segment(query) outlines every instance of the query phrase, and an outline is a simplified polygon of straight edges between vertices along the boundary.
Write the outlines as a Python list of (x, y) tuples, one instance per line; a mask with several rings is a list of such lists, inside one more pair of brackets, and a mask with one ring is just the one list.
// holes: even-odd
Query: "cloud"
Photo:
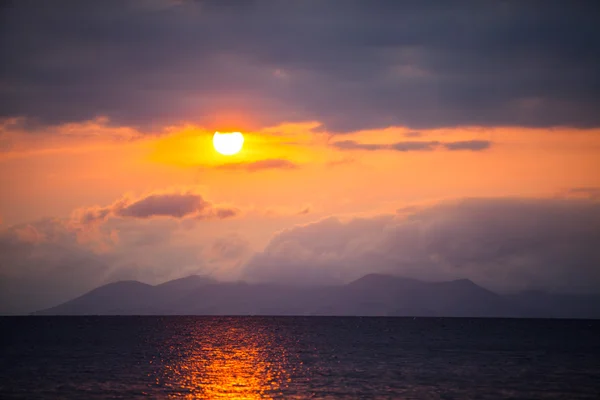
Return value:
[(218, 219), (224, 219), (234, 217), (238, 215), (240, 211), (238, 209), (234, 208), (225, 208), (216, 207), (213, 214)]
[(109, 267), (102, 258), (89, 249), (79, 244), (76, 233), (70, 229), (65, 221), (45, 219), (33, 223), (9, 227), (0, 231), (0, 314), (32, 312), (39, 307), (67, 300), (71, 297), (81, 294), (81, 290), (90, 290), (108, 273)]
[(335, 141), (330, 145), (340, 150), (364, 150), (369, 151), (390, 150), (402, 152), (417, 151), (432, 151), (441, 147), (450, 151), (460, 151), (464, 150), (477, 151), (485, 150), (492, 146), (492, 142), (484, 140), (476, 140), (449, 142), (429, 141), (408, 141), (398, 142), (391, 144), (376, 144), (362, 143), (352, 140)]
[(283, 206), (256, 207), (248, 213), (253, 214), (261, 218), (281, 218), (300, 217), (308, 215), (315, 212), (315, 207), (310, 204), (305, 203), (303, 204), (299, 204)]
[(428, 141), (430, 142), (422, 141), (416, 141), (412, 142), (400, 142), (392, 144), (389, 148), (393, 150), (402, 152), (413, 151), (431, 151), (439, 145), (439, 142), (435, 141)]
[(98, 118), (88, 121), (67, 123), (58, 125), (44, 126), (34, 123), (30, 120), (21, 117), (19, 118), (0, 118), (0, 159), (38, 154), (65, 152), (69, 153), (87, 151), (113, 145), (121, 145), (130, 143), (148, 136), (130, 127), (124, 127), (112, 126), (106, 118)]
[(369, 144), (359, 143), (353, 140), (345, 140), (341, 141), (337, 141), (332, 143), (331, 145), (336, 148), (342, 150), (360, 150), (373, 151), (378, 150), (389, 149), (390, 147), (389, 145), (381, 144)]
[[(88, 237), (79, 225), (70, 219), (47, 219), (0, 229), (0, 313), (32, 311), (68, 300), (102, 284), (123, 279), (134, 279), (150, 283), (158, 283), (192, 274), (207, 274), (218, 278), (322, 284), (349, 281), (371, 272), (382, 272), (428, 280), (467, 278), (493, 290), (539, 289), (560, 292), (600, 292), (600, 203), (592, 199), (562, 197), (542, 199), (512, 198), (484, 198), (464, 199), (403, 207), (398, 213), (342, 219), (331, 217), (306, 225), (293, 226), (274, 235), (263, 250), (253, 254), (248, 240), (237, 234), (215, 234), (209, 224), (219, 225), (218, 220), (186, 228), (174, 218), (109, 218), (96, 226), (97, 232)], [(98, 251), (98, 243), (106, 245)]]
[(307, 207), (303, 209), (299, 212), (298, 211), (298, 215), (304, 215), (309, 214), (311, 210), (310, 207)]
[(104, 221), (111, 216), (125, 218), (147, 219), (158, 217), (168, 217), (178, 219), (188, 218), (201, 219), (224, 219), (237, 216), (241, 210), (234, 207), (215, 205), (205, 200), (201, 195), (191, 191), (185, 192), (161, 193), (151, 193), (139, 198), (124, 197), (105, 207), (93, 207), (77, 209), (74, 213), (74, 218), (84, 225), (89, 225)]
[(295, 169), (299, 168), (298, 165), (288, 160), (282, 159), (267, 159), (251, 162), (245, 162), (224, 164), (217, 167), (217, 168), (227, 170), (242, 170), (250, 172), (254, 172), (271, 169), (281, 169), (288, 170)]
[(486, 140), (471, 140), (467, 141), (460, 141), (445, 143), (443, 145), (445, 148), (452, 151), (463, 150), (479, 151), (487, 149), (491, 146), (491, 142)]
[(104, 221), (112, 213), (112, 209), (108, 207), (107, 208), (91, 207), (93, 208), (80, 209), (74, 213), (78, 215), (78, 219), (82, 224), (87, 225), (93, 224), (100, 221)]
[(218, 259), (230, 260), (233, 259), (240, 259), (241, 257), (249, 252), (249, 245), (247, 241), (238, 235), (231, 235), (223, 237), (217, 238), (210, 247), (208, 252), (213, 258)]
[(147, 218), (159, 216), (178, 218), (182, 218), (190, 215), (204, 212), (210, 205), (200, 195), (191, 193), (186, 193), (182, 194), (152, 194), (127, 204), (117, 204), (113, 212), (116, 216), (139, 218)]
[(231, 234), (217, 237), (209, 247), (208, 245), (204, 254), (208, 264), (210, 272), (214, 272), (219, 277), (229, 280), (234, 280), (239, 278), (240, 274), (240, 270), (244, 264), (252, 254), (251, 246), (246, 239), (237, 234)]
[(275, 235), (263, 251), (255, 255), (244, 268), (247, 279), (309, 283), (346, 282), (372, 272), (382, 272), (428, 280), (468, 278), (491, 289), (502, 290), (539, 289), (562, 292), (600, 292), (600, 203), (587, 200), (575, 199), (479, 198), (443, 202), (436, 205), (408, 208), (398, 215), (382, 215), (369, 218), (355, 218), (345, 221), (332, 217), (311, 224), (290, 228)]
[(0, 77), (0, 117), (22, 116), (43, 124), (84, 121), (103, 115), (116, 125), (154, 127), (189, 121), (202, 125), (219, 124), (219, 111), (235, 109), (264, 127), (286, 121), (320, 121), (328, 131), (341, 132), (398, 125), (416, 129), (437, 127), (514, 125), (536, 127), (564, 126), (599, 127), (600, 83), (597, 72), (600, 68), (600, 29), (594, 16), (600, 11), (597, 1), (569, 3), (553, 1), (462, 2), (458, 4), (384, 1), (354, 1), (342, 6), (335, 2), (280, 2), (272, 1), (225, 2), (214, 0), (179, 2), (164, 1), (169, 7), (147, 7), (145, 2), (83, 2), (55, 1), (52, 7), (38, 7), (34, 2), (23, 0), (3, 9), (1, 52), (5, 59)]
[(113, 218), (98, 224), (92, 232), (69, 219), (45, 219), (0, 230), (0, 314), (13, 313), (26, 313), (55, 305), (73, 298), (106, 283), (131, 279), (153, 284), (194, 274), (212, 275), (217, 278), (239, 277), (239, 268), (250, 252), (247, 242), (240, 236), (208, 237), (202, 236), (207, 226), (185, 227), (172, 218)]

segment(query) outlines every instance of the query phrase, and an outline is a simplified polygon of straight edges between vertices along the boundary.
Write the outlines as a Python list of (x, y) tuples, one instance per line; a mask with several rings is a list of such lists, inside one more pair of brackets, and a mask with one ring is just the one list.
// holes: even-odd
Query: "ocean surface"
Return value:
[(533, 399), (600, 399), (600, 321), (567, 320), (470, 319), (432, 318), (233, 317), (0, 317), (0, 399), (189, 398), (284, 398), (288, 399), (321, 398), (472, 399), (512, 398)]

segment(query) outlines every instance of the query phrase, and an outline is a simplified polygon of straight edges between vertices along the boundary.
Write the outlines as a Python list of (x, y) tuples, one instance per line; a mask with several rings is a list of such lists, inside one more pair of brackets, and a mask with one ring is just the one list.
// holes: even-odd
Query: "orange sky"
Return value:
[[(18, 123), (5, 123), (0, 134), (10, 143), (0, 155), (0, 184), (3, 189), (0, 205), (1, 232), (32, 248), (25, 252), (13, 246), (5, 274), (15, 279), (28, 278), (61, 267), (68, 276), (76, 275), (71, 288), (62, 287), (72, 280), (57, 276), (56, 293), (31, 297), (31, 304), (22, 303), (23, 311), (47, 302), (61, 302), (103, 283), (121, 279), (136, 279), (153, 284), (193, 274), (207, 274), (222, 280), (243, 279), (254, 255), (267, 250), (275, 255), (282, 251), (292, 260), (312, 248), (294, 243), (273, 245), (273, 240), (293, 233), (299, 227), (322, 226), (332, 216), (349, 221), (358, 217), (370, 224), (406, 209), (410, 215), (412, 205), (436, 205), (452, 199), (481, 198), (523, 198), (589, 197), (600, 184), (600, 130), (489, 128), (470, 127), (413, 132), (401, 127), (334, 135), (321, 131), (318, 122), (288, 124), (252, 131), (244, 130), (245, 146), (239, 154), (229, 157), (218, 154), (211, 145), (212, 131), (191, 124), (169, 127), (160, 132), (144, 132), (126, 127), (116, 127), (103, 118), (83, 123), (60, 125), (37, 131), (23, 131)], [(79, 252), (107, 266), (95, 272), (80, 267)], [(489, 143), (487, 148), (450, 150), (450, 143)], [(492, 287), (502, 280), (479, 276), (475, 278)], [(340, 272), (342, 279), (350, 279), (352, 271)], [(397, 151), (388, 147), (394, 146), (411, 151)], [(419, 277), (418, 272), (398, 272)], [(445, 276), (463, 278), (459, 272)], [(332, 261), (343, 253), (331, 253)], [(285, 274), (286, 267), (275, 271)]]
[[(318, 131), (319, 123), (287, 124), (250, 132), (244, 130), (245, 142), (243, 150), (235, 156), (222, 156), (212, 148), (212, 132), (193, 125), (171, 127), (159, 133), (149, 134), (124, 127), (111, 127), (105, 119), (79, 124), (70, 124), (54, 127), (52, 136), (5, 127), (2, 135), (11, 139), (11, 149), (0, 154), (0, 183), (5, 193), (0, 201), (0, 213), (4, 225), (18, 224), (44, 217), (67, 217), (75, 208), (108, 204), (127, 193), (137, 194), (181, 188), (195, 188), (213, 202), (233, 204), (246, 211), (242, 219), (263, 214), (289, 216), (308, 209), (300, 218), (309, 220), (321, 215), (395, 209), (406, 203), (435, 199), (476, 196), (549, 196), (573, 188), (600, 186), (600, 132), (596, 130), (503, 128), (463, 128), (422, 131), (420, 137), (405, 137), (406, 129), (399, 127), (334, 136)], [(331, 146), (334, 141), (350, 140), (363, 144), (385, 144), (409, 141), (428, 141), (451, 142), (469, 140), (490, 140), (492, 147), (479, 151), (450, 151), (442, 148), (426, 151), (363, 150), (359, 149), (341, 150)], [(261, 168), (261, 160), (281, 160), (266, 164)]]

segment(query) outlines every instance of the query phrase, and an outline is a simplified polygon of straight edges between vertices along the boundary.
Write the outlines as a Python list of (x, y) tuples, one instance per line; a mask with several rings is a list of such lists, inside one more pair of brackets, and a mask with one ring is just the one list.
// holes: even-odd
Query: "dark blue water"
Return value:
[(519, 398), (600, 399), (600, 321), (404, 318), (248, 317), (0, 317), (0, 398), (54, 398), (67, 399), (118, 398), (357, 398), (452, 399)]

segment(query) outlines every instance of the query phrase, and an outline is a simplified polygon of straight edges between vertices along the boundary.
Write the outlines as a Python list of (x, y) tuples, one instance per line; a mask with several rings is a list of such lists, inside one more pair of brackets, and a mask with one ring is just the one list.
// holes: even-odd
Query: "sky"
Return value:
[[(538, 290), (560, 293), (600, 293), (600, 31), (596, 17), (600, 9), (596, 1), (494, 1), (306, 0), (188, 1), (182, 0), (3, 1), (0, 15), (0, 313), (22, 313), (56, 305), (106, 283), (132, 279), (154, 284), (197, 273), (226, 281), (341, 284), (375, 271), (432, 281), (466, 278), (498, 292)], [(241, 153), (224, 157), (212, 147), (213, 132), (242, 132), (245, 138)]]

